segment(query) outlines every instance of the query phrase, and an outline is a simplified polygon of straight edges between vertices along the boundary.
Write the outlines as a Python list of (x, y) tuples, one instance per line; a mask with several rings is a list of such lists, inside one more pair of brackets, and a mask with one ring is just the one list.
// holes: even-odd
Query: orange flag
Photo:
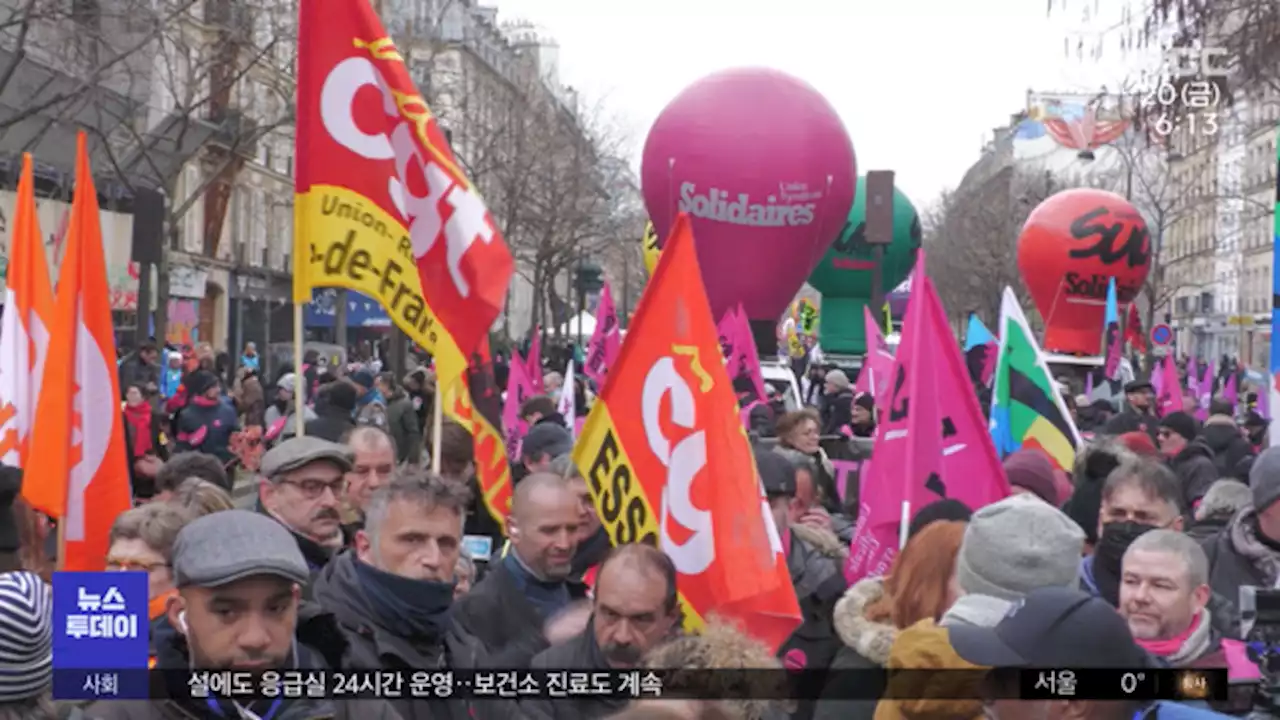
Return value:
[(54, 300), (48, 265), (38, 221), (33, 188), (31, 156), (24, 154), (13, 219), (5, 295), (5, 311), (0, 331), (0, 461), (9, 466), (24, 467), (27, 463), (29, 438), (49, 343), (49, 328), (53, 316)]
[(697, 630), (710, 612), (737, 621), (743, 629), (777, 650), (800, 623), (800, 614), (779, 537), (756, 472), (754, 456), (739, 418), (736, 397), (723, 362), (716, 323), (707, 300), (688, 216), (681, 214), (675, 223), (619, 355), (585, 424), (573, 457), (591, 489), (600, 517), (614, 545), (642, 542), (659, 546), (671, 557), (679, 573), (678, 584), (688, 630)]
[(130, 507), (130, 490), (115, 362), (116, 356), (97, 195), (89, 165), (86, 136), (82, 131), (78, 138), (75, 192), (57, 291), (49, 348), (31, 441), (31, 455), (21, 495), (35, 508), (58, 519), (61, 541), (59, 561), (61, 569), (76, 571), (104, 570), (109, 530), (117, 515)]

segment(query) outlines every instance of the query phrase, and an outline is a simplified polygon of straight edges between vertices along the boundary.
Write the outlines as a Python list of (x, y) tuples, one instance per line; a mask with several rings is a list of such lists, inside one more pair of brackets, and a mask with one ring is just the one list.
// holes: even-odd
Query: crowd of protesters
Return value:
[[(723, 718), (728, 720), (890, 718), (1167, 718), (1247, 714), (1258, 696), (1257, 667), (1249, 676), (1235, 601), (1242, 586), (1274, 587), (1280, 570), (1280, 449), (1258, 451), (1255, 435), (1218, 407), (1204, 424), (1183, 413), (1152, 417), (1149, 384), (1131, 383), (1115, 432), (1098, 431), (1065, 474), (1034, 449), (1004, 459), (1014, 496), (978, 509), (949, 499), (915, 509), (904, 546), (886, 575), (847, 583), (843, 568), (858, 519), (857, 493), (841, 498), (823, 441), (832, 435), (873, 437), (878, 410), (841, 369), (817, 367), (802, 374), (803, 393), (813, 406), (788, 411), (775, 387), (750, 419), (758, 477), (782, 541), (804, 622), (776, 654), (738, 627), (712, 616), (697, 635), (682, 632), (677, 569), (659, 547), (611, 544), (582, 476), (570, 458), (574, 437), (555, 407), (562, 377), (548, 371), (545, 394), (526, 399), (519, 413), (530, 428), (513, 465), (514, 491), (506, 528), (495, 522), (477, 498), (471, 434), (446, 420), (437, 449), (428, 438), (435, 377), (424, 365), (400, 380), (367, 365), (329, 368), (315, 355), (264, 380), (251, 345), (228, 380), (206, 346), (176, 353), (144, 348), (120, 369), (137, 507), (118, 516), (111, 531), (107, 569), (146, 571), (149, 576), (152, 659), (155, 668), (462, 669), (797, 668), (838, 670), (810, 696), (789, 701), (753, 699), (729, 686), (715, 700), (631, 702), (608, 696), (523, 700), (278, 698), (263, 704), (192, 698), (186, 687), (166, 688), (153, 700), (55, 704), (50, 700), (49, 522), (18, 499), (23, 473), (8, 467), (0, 473), (0, 658), (26, 658), (17, 679), (0, 674), (0, 717), (36, 720), (424, 718)], [(1226, 703), (1162, 703), (962, 697), (876, 699), (872, 669), (979, 669), (992, 667), (1225, 668), (1241, 680)], [(474, 538), (489, 538), (488, 554), (471, 555)], [(304, 378), (303, 417), (296, 398), (298, 373)], [(43, 622), (15, 622), (42, 607)], [(424, 470), (438, 451), (441, 473)]]

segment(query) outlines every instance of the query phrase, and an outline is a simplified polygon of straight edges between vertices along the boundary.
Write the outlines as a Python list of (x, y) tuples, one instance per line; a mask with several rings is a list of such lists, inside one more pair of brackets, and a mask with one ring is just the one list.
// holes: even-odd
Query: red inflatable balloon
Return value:
[(1107, 291), (1110, 278), (1115, 278), (1120, 311), (1137, 297), (1150, 271), (1152, 245), (1146, 222), (1132, 204), (1116, 194), (1096, 189), (1081, 188), (1062, 191), (1044, 200), (1029, 216), (1018, 239), (1017, 260), (1021, 275), (1047, 327), (1043, 347), (1048, 352), (1095, 355), (1100, 353)]

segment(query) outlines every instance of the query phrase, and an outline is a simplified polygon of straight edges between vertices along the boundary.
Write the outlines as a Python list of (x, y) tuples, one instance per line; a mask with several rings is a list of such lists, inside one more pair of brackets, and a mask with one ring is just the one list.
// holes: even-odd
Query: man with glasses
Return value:
[(164, 614), (169, 597), (175, 594), (172, 574), (170, 570), (173, 546), (179, 532), (192, 518), (183, 508), (166, 503), (152, 503), (128, 510), (117, 517), (110, 530), (106, 566), (107, 571), (144, 571), (148, 573), (149, 595), (149, 617), (154, 620)]
[(334, 553), (343, 546), (340, 507), (346, 488), (346, 474), (353, 468), (353, 455), (346, 446), (308, 435), (284, 441), (263, 455), (260, 469), (259, 498), (259, 511), (275, 519), (292, 533), (313, 575), (326, 565)]

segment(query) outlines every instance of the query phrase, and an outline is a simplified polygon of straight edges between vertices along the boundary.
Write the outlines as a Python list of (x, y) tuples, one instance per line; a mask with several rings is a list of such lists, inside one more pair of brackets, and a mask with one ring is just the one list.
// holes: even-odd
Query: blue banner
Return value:
[(53, 644), (54, 698), (58, 700), (143, 699), (149, 697), (147, 670), (149, 665), (148, 576), (147, 572), (55, 572), (53, 578)]
[[(347, 327), (391, 327), (391, 321), (381, 304), (377, 301), (354, 291), (347, 290)], [(304, 306), (304, 326), (314, 328), (331, 328), (335, 326), (336, 317), (338, 290), (333, 288), (317, 288), (312, 290), (312, 301)]]

